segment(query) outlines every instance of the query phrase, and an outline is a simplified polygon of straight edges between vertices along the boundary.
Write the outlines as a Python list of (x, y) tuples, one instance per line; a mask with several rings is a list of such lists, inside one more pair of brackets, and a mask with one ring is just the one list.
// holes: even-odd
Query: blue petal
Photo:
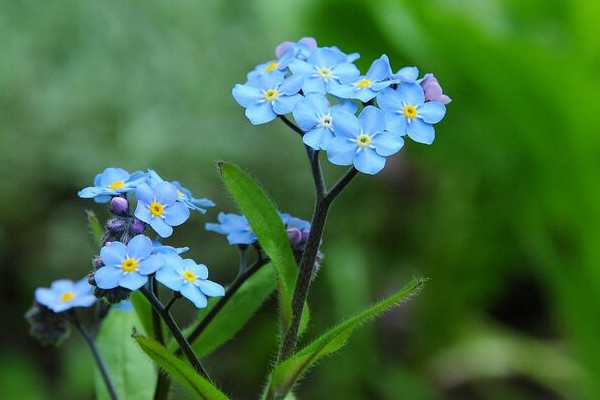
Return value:
[(247, 244), (253, 244), (257, 240), (255, 235), (251, 232), (233, 232), (227, 235), (228, 242), (230, 245)]
[(197, 264), (192, 260), (188, 260), (191, 262), (187, 264), (187, 266), (188, 270), (192, 271), (198, 278), (204, 280), (208, 278), (208, 268), (203, 264)]
[(107, 187), (113, 183), (119, 181), (124, 181), (128, 180), (130, 175), (127, 171), (121, 168), (106, 168), (102, 174), (100, 180), (100, 186)]
[(159, 269), (156, 273), (156, 279), (161, 283), (172, 290), (176, 291), (180, 291), (182, 285), (184, 281), (181, 275), (176, 272), (174, 268), (165, 266)]
[(359, 76), (360, 76), (360, 72), (357, 67), (353, 64), (349, 63), (344, 63), (337, 66), (332, 69), (332, 72), (338, 79), (341, 84), (352, 82)]
[(153, 216), (150, 211), (148, 203), (143, 202), (138, 200), (138, 201), (135, 212), (134, 213), (135, 217), (144, 222), (149, 223), (153, 218)]
[(364, 148), (363, 150), (357, 153), (354, 159), (354, 167), (361, 172), (372, 175), (377, 173), (383, 169), (386, 160), (385, 157), (379, 155), (373, 150), (369, 148)]
[(326, 149), (328, 144), (334, 137), (333, 132), (328, 129), (324, 128), (316, 128), (306, 133), (302, 138), (304, 143), (312, 148), (316, 150)]
[(126, 288), (133, 291), (137, 290), (144, 285), (148, 281), (148, 277), (140, 274), (136, 272), (127, 273), (122, 276), (119, 282), (119, 286)]
[(78, 192), (78, 196), (81, 198), (92, 198), (104, 193), (104, 189), (96, 187), (86, 187)]
[(347, 138), (341, 137), (337, 137), (329, 142), (327, 149), (327, 156), (330, 162), (336, 165), (351, 165), (353, 162), (357, 147), (356, 143), (350, 142)]
[(103, 246), (100, 252), (100, 257), (103, 262), (106, 266), (111, 266), (120, 265), (124, 260), (126, 256), (127, 251), (127, 247), (123, 243), (119, 242), (112, 242), (104, 246)]
[(424, 103), (425, 98), (423, 90), (420, 85), (416, 84), (403, 84), (398, 87), (397, 92), (400, 96), (401, 100), (407, 104), (415, 106)]
[(303, 97), (303, 96), (299, 94), (295, 94), (290, 96), (284, 95), (280, 96), (272, 102), (274, 112), (280, 115), (283, 115), (292, 112), (296, 105)]
[(234, 98), (238, 103), (240, 105), (245, 108), (251, 107), (261, 100), (264, 96), (259, 88), (254, 87), (247, 85), (236, 84), (232, 90), (232, 94)]
[(51, 290), (56, 293), (60, 293), (61, 294), (65, 292), (71, 291), (74, 289), (74, 285), (72, 281), (67, 279), (61, 279), (55, 281), (51, 284), (50, 289)]
[(157, 255), (154, 255), (140, 262), (139, 262), (137, 270), (140, 274), (147, 275), (151, 274), (155, 272), (163, 266), (165, 262), (163, 258)]
[(418, 77), (419, 72), (417, 67), (413, 66), (408, 66), (410, 67), (404, 67), (399, 70), (394, 76), (395, 79), (399, 79), (401, 82), (405, 82), (412, 83), (416, 81)]
[(93, 294), (93, 286), (89, 284), (87, 277), (86, 277), (75, 283), (74, 288), (74, 292), (78, 295), (83, 296)]
[(197, 308), (202, 308), (206, 307), (207, 303), (207, 299), (205, 295), (201, 293), (200, 289), (192, 284), (183, 284), (180, 291), (183, 296), (190, 300)]
[(400, 96), (395, 90), (389, 88), (382, 91), (377, 94), (377, 103), (380, 108), (384, 111), (395, 111), (397, 112), (403, 110), (404, 105)]
[(386, 126), (386, 130), (394, 134), (402, 135), (402, 136), (406, 135), (407, 126), (408, 126), (407, 118), (403, 115), (397, 112), (388, 111), (384, 114)]
[(421, 118), (425, 122), (429, 124), (434, 124), (438, 122), (445, 116), (446, 108), (444, 104), (438, 101), (431, 101), (425, 103), (418, 107), (417, 112), (417, 116)]
[(324, 80), (318, 76), (314, 77), (310, 76), (305, 78), (302, 88), (303, 92), (307, 94), (308, 93), (315, 93), (324, 94), (326, 93), (325, 84)]
[(93, 295), (84, 295), (79, 297), (75, 297), (69, 304), (70, 307), (89, 307), (95, 303), (98, 299)]
[(164, 209), (165, 222), (172, 226), (177, 226), (182, 224), (188, 219), (190, 215), (190, 211), (184, 204), (180, 203), (176, 203)]
[[(138, 202), (141, 201), (146, 203), (149, 204), (154, 201), (154, 194), (152, 190), (148, 184), (144, 183), (137, 186), (135, 194), (138, 201)], [(139, 209), (139, 205), (138, 203), (138, 207)]]
[(170, 237), (173, 232), (173, 228), (164, 221), (163, 219), (159, 218), (152, 218), (149, 223), (151, 227), (155, 230), (157, 234), (163, 238)]
[(284, 73), (278, 70), (274, 70), (270, 73), (260, 77), (260, 88), (266, 90), (278, 88), (285, 80), (285, 76)]
[(127, 247), (127, 255), (132, 258), (139, 260), (149, 257), (153, 249), (153, 245), (151, 239), (144, 235), (137, 235), (128, 242)]
[(388, 132), (384, 132), (376, 135), (372, 138), (372, 143), (375, 147), (375, 151), (382, 156), (389, 156), (398, 152), (404, 145), (404, 141), (399, 134), (393, 134)]
[(105, 266), (97, 270), (94, 275), (94, 279), (98, 288), (103, 289), (111, 289), (119, 286), (119, 282), (123, 274), (122, 269), (109, 266)]
[(152, 190), (153, 190), (156, 201), (160, 203), (164, 206), (169, 206), (176, 202), (178, 198), (177, 189), (174, 185), (168, 182), (161, 182), (155, 186)]
[(358, 118), (354, 115), (349, 113), (343, 114), (341, 113), (333, 119), (333, 124), (335, 135), (339, 137), (350, 138), (355, 138), (359, 136), (360, 132), (360, 126)]
[(368, 88), (359, 88), (361, 89), (357, 89), (352, 97), (360, 100), (365, 103), (369, 101), (375, 97), (377, 93), (374, 91)]
[(225, 293), (225, 289), (221, 285), (211, 281), (207, 280), (202, 280), (198, 282), (198, 286), (201, 290), (206, 296), (217, 297), (223, 296)]
[(366, 77), (372, 81), (377, 81), (386, 79), (391, 77), (392, 73), (388, 57), (384, 54), (378, 59), (373, 62), (366, 75)]
[(274, 111), (270, 103), (265, 102), (257, 104), (251, 106), (246, 109), (245, 114), (250, 121), (253, 125), (258, 125), (266, 123), (271, 121), (277, 117), (277, 115)]
[(355, 114), (358, 109), (358, 104), (355, 102), (350, 100), (342, 99), (338, 99), (339, 103), (331, 107), (331, 112), (335, 119), (336, 118), (335, 116), (338, 112), (342, 112), (346, 113)]
[(378, 132), (382, 132), (385, 128), (384, 113), (379, 109), (373, 106), (366, 106), (362, 111), (358, 117), (361, 126), (364, 133), (371, 135)]
[[(316, 111), (314, 105), (310, 101), (308, 95), (304, 100), (300, 101), (292, 112), (294, 119), (299, 127), (305, 132), (309, 131), (314, 128), (318, 121)], [(313, 93), (309, 96), (315, 96)]]
[(294, 75), (309, 75), (313, 73), (314, 71), (314, 67), (304, 61), (298, 60), (294, 60), (287, 66)]
[(407, 128), (407, 133), (410, 138), (415, 141), (419, 143), (428, 144), (432, 144), (435, 138), (435, 134), (433, 126), (424, 122), (418, 118), (414, 118)]
[(221, 225), (222, 224), (212, 223), (207, 223), (205, 224), (205, 228), (208, 232), (209, 231), (215, 232), (221, 234), (226, 234), (228, 233), (224, 231)]
[(47, 288), (37, 288), (35, 292), (35, 301), (45, 306), (49, 307), (57, 301), (57, 296), (54, 292)]
[(341, 98), (354, 98), (356, 90), (354, 86), (350, 84), (340, 84), (335, 82), (331, 82), (327, 87), (328, 92), (332, 94)]
[(278, 89), (280, 93), (286, 94), (287, 95), (291, 95), (295, 94), (299, 92), (303, 84), (304, 80), (304, 76), (298, 75), (292, 75), (285, 80)]

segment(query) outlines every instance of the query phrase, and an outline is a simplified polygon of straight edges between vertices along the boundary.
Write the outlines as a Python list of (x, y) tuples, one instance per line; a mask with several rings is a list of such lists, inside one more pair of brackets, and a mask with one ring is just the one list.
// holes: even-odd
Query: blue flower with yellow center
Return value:
[(417, 84), (402, 84), (395, 90), (390, 88), (383, 91), (377, 96), (377, 102), (380, 108), (385, 112), (386, 128), (389, 131), (401, 135), (407, 135), (414, 141), (425, 144), (429, 144), (433, 143), (435, 136), (433, 125), (441, 120), (445, 116), (446, 109), (443, 103), (439, 101), (425, 101), (425, 95), (422, 87)]
[(218, 219), (219, 223), (205, 223), (205, 229), (207, 230), (228, 236), (226, 237), (230, 245), (250, 245), (257, 242), (257, 238), (251, 228), (248, 220), (245, 216), (231, 213), (227, 213), (219, 212)]
[(151, 188), (148, 184), (144, 183), (138, 186), (136, 190), (137, 206), (134, 215), (140, 220), (147, 223), (163, 238), (169, 237), (173, 231), (173, 226), (177, 226), (182, 224), (190, 217), (190, 210), (186, 205), (178, 201), (178, 192), (176, 187), (169, 182), (163, 181)]
[(279, 115), (283, 115), (291, 112), (294, 108), (296, 104), (303, 96), (298, 93), (301, 88), (303, 81), (302, 77), (295, 75), (286, 78), (284, 74), (280, 71), (274, 71), (251, 81), (243, 85), (239, 84), (235, 85), (232, 91), (233, 96), (240, 105), (246, 108), (245, 114), (253, 125), (257, 125), (266, 123), (271, 121)]
[(111, 197), (134, 191), (138, 185), (145, 181), (147, 175), (141, 171), (137, 171), (132, 174), (121, 168), (106, 168), (102, 173), (97, 174), (94, 180), (94, 186), (87, 187), (79, 191), (78, 196), (82, 198), (92, 198), (99, 203), (104, 203), (109, 201)]
[(169, 253), (164, 256), (165, 260), (164, 265), (156, 272), (156, 280), (174, 291), (180, 292), (185, 297), (191, 301), (197, 308), (203, 308), (207, 306), (207, 297), (219, 297), (225, 294), (224, 287), (208, 279), (208, 268), (203, 264), (198, 264), (190, 259), (183, 259), (175, 253)]
[(334, 95), (343, 98), (359, 99), (363, 102), (367, 102), (375, 97), (377, 93), (393, 83), (392, 77), (392, 73), (388, 57), (383, 55), (373, 62), (366, 75), (357, 77), (354, 81), (344, 84), (334, 83), (329, 87), (329, 92)]
[(400, 135), (385, 131), (384, 113), (374, 106), (368, 106), (363, 109), (358, 118), (353, 115), (349, 118), (335, 120), (336, 137), (329, 144), (326, 150), (329, 161), (337, 165), (352, 165), (361, 172), (368, 174), (375, 174), (383, 169), (387, 157), (397, 152), (402, 148), (404, 141)]
[[(172, 181), (170, 182), (177, 190), (177, 201), (182, 203), (191, 210), (197, 211), (203, 214), (207, 212), (204, 207), (214, 207), (215, 203), (206, 198), (194, 198), (190, 190), (184, 187), (177, 181)], [(154, 170), (149, 169), (147, 175), (148, 177), (147, 182), (151, 188), (162, 182), (166, 181), (157, 174)]]
[(47, 307), (57, 313), (76, 307), (89, 307), (93, 305), (97, 299), (93, 294), (93, 287), (88, 283), (87, 278), (81, 280), (76, 282), (67, 279), (63, 279), (55, 281), (51, 284), (50, 288), (38, 288), (35, 292), (35, 301)]
[(324, 95), (314, 93), (306, 95), (304, 99), (299, 102), (292, 113), (297, 124), (305, 133), (303, 136), (303, 142), (315, 150), (326, 149), (327, 145), (335, 136), (334, 125), (333, 121), (342, 118), (352, 117), (357, 108), (356, 104), (350, 101), (344, 101), (339, 104), (331, 106), (328, 99)]
[(360, 74), (358, 68), (353, 64), (347, 61), (349, 57), (337, 49), (327, 48), (319, 48), (312, 52), (306, 61), (296, 60), (288, 65), (293, 74), (302, 75), (305, 77), (302, 87), (304, 94), (315, 93), (326, 94), (331, 89), (332, 85), (349, 83), (357, 78)]
[(95, 272), (94, 279), (98, 288), (103, 289), (112, 289), (118, 287), (122, 287), (133, 291), (138, 289), (146, 283), (149, 275), (157, 271), (162, 265), (164, 261), (161, 255), (153, 254), (153, 243), (147, 236), (139, 235), (131, 239), (127, 245), (120, 242), (111, 242), (102, 247), (100, 253), (100, 257), (104, 265)]

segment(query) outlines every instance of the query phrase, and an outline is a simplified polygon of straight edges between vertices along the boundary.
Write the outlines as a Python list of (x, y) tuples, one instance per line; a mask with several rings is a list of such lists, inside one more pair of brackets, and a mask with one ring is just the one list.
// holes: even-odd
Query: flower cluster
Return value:
[(276, 48), (276, 60), (261, 64), (248, 74), (246, 84), (236, 84), (232, 91), (234, 99), (246, 109), (246, 116), (255, 125), (266, 123), (291, 113), (299, 129), (303, 132), (303, 142), (315, 150), (325, 150), (330, 162), (337, 165), (352, 165), (363, 173), (374, 174), (382, 170), (387, 157), (398, 152), (404, 145), (404, 135), (419, 143), (431, 144), (435, 139), (434, 125), (445, 116), (445, 105), (452, 100), (442, 93), (442, 88), (433, 74), (427, 74), (419, 80), (417, 67), (405, 67), (394, 73), (387, 56), (383, 55), (374, 61), (366, 73), (362, 74), (354, 64), (359, 54), (346, 54), (336, 47), (319, 47), (313, 38), (303, 38), (298, 43), (284, 42)]

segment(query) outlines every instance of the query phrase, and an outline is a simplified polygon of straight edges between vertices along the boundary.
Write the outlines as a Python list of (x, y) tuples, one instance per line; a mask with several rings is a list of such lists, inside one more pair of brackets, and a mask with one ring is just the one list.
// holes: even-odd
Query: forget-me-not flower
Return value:
[(443, 103), (439, 101), (430, 101), (426, 102), (424, 92), (420, 85), (400, 85), (396, 90), (389, 88), (381, 92), (377, 97), (377, 102), (380, 108), (385, 112), (386, 128), (390, 132), (402, 135), (408, 134), (411, 139), (419, 143), (430, 144), (434, 141), (435, 135), (434, 129), (432, 125), (438, 122), (444, 117), (446, 109)]
[(418, 68), (413, 66), (408, 66), (410, 67), (405, 67), (401, 68), (398, 72), (392, 75), (392, 79), (393, 79), (395, 83), (402, 84), (402, 83), (415, 84), (418, 78), (419, 73)]
[(196, 264), (196, 262), (190, 259), (183, 259), (178, 255), (173, 252), (165, 256), (165, 264), (156, 272), (156, 280), (171, 289), (180, 293), (194, 304), (198, 308), (203, 308), (207, 306), (207, 296), (214, 297), (219, 297), (225, 294), (224, 287), (208, 279), (208, 268), (203, 264)]
[(444, 105), (451, 102), (451, 98), (443, 93), (442, 88), (439, 83), (436, 77), (431, 73), (427, 73), (423, 78), (421, 82), (421, 86), (423, 89), (425, 97), (425, 101), (441, 101)]
[[(212, 201), (206, 198), (194, 198), (190, 190), (184, 187), (177, 181), (172, 181), (170, 182), (177, 190), (177, 201), (182, 203), (191, 210), (197, 211), (203, 214), (207, 212), (204, 207), (213, 207), (216, 205)], [(147, 175), (147, 182), (151, 188), (162, 182), (166, 181), (157, 174), (154, 170), (149, 169)]]
[(345, 118), (352, 115), (356, 110), (357, 105), (350, 101), (344, 101), (331, 107), (328, 99), (324, 95), (313, 93), (305, 96), (305, 98), (298, 103), (292, 113), (297, 124), (305, 133), (303, 136), (303, 142), (315, 150), (326, 149), (327, 145), (334, 137), (334, 126), (333, 121), (339, 118)]
[(94, 186), (86, 187), (78, 192), (78, 196), (82, 198), (92, 198), (99, 203), (104, 203), (109, 201), (112, 196), (117, 196), (129, 192), (134, 191), (138, 185), (146, 179), (145, 173), (138, 171), (132, 174), (121, 168), (107, 168), (101, 173), (96, 175), (94, 182)]
[(136, 191), (136, 197), (138, 201), (134, 215), (142, 221), (147, 223), (163, 238), (169, 237), (173, 231), (173, 226), (177, 226), (182, 224), (190, 217), (190, 211), (188, 207), (178, 200), (177, 188), (171, 183), (165, 181), (157, 184), (152, 188), (146, 183), (139, 185)]
[(111, 242), (102, 247), (100, 253), (100, 257), (104, 265), (95, 272), (94, 279), (97, 287), (101, 289), (112, 289), (118, 287), (122, 287), (133, 291), (138, 289), (146, 283), (149, 275), (157, 271), (162, 265), (164, 261), (161, 255), (153, 254), (153, 243), (147, 236), (139, 235), (131, 239), (127, 245), (120, 242)]
[(38, 288), (35, 292), (35, 301), (47, 307), (56, 313), (64, 311), (74, 307), (89, 307), (95, 303), (97, 299), (93, 294), (93, 287), (88, 283), (87, 278), (81, 280), (76, 282), (67, 279), (63, 279), (55, 281), (51, 284), (50, 288)]
[(384, 113), (374, 106), (366, 106), (358, 117), (339, 119), (335, 122), (336, 137), (328, 144), (327, 153), (329, 161), (337, 165), (352, 165), (361, 172), (368, 174), (375, 174), (383, 169), (387, 156), (394, 154), (402, 148), (404, 141), (400, 135), (385, 131)]
[(393, 83), (392, 76), (392, 72), (387, 55), (383, 55), (373, 62), (366, 75), (359, 77), (351, 83), (345, 84), (339, 84), (335, 83), (330, 86), (330, 93), (341, 98), (349, 98), (361, 100), (363, 102), (367, 102), (375, 97), (377, 93), (388, 86)]
[(315, 39), (311, 37), (303, 37), (297, 42), (285, 41), (278, 45), (275, 50), (275, 54), (277, 58), (281, 58), (285, 55), (289, 53), (295, 58), (303, 60), (307, 59), (310, 54), (313, 50), (317, 48), (317, 43)]
[(205, 228), (206, 230), (215, 232), (221, 234), (226, 235), (230, 245), (250, 245), (257, 242), (257, 238), (251, 228), (248, 220), (245, 216), (231, 213), (227, 213), (219, 212), (218, 219), (219, 223), (206, 223)]
[(236, 84), (232, 91), (233, 96), (240, 105), (246, 108), (245, 114), (253, 125), (257, 125), (266, 123), (271, 121), (279, 115), (283, 115), (291, 112), (302, 96), (298, 93), (303, 83), (303, 77), (295, 75), (286, 78), (284, 74), (280, 71), (273, 71), (270, 73), (243, 84)]

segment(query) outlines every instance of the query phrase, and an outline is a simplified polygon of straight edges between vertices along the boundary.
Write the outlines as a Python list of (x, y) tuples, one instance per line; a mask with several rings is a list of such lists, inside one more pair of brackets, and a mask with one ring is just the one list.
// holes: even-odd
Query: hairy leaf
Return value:
[(86, 213), (89, 230), (95, 245), (99, 248), (102, 247), (102, 243), (103, 231), (102, 226), (101, 226), (97, 217), (94, 212), (90, 210), (85, 210)]

